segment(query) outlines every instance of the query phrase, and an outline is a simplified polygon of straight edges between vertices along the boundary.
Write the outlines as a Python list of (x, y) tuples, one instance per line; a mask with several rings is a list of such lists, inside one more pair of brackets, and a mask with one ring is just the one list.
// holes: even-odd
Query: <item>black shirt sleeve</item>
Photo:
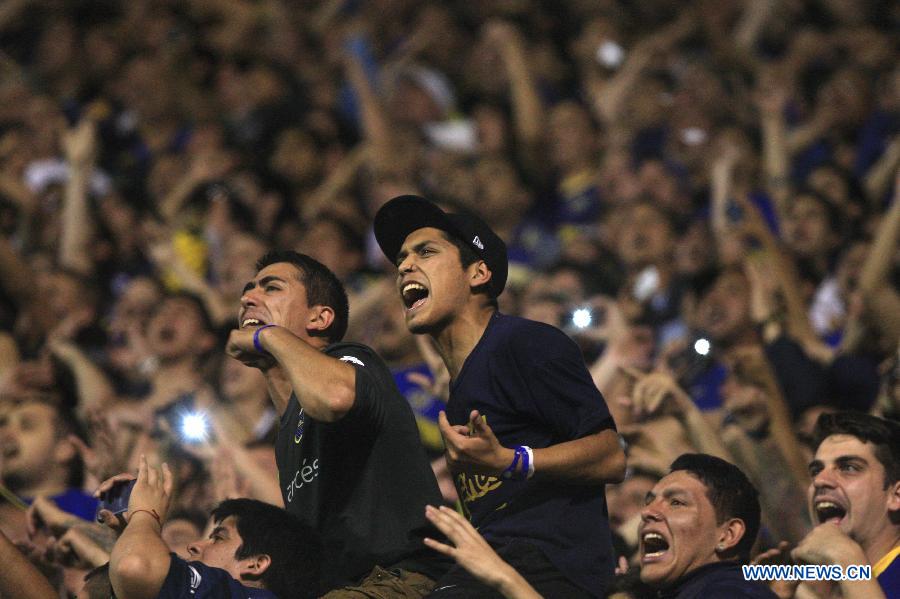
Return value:
[(346, 345), (334, 348), (329, 354), (334, 357), (353, 366), (356, 372), (355, 383), (355, 396), (353, 405), (348, 413), (339, 421), (342, 426), (364, 423), (371, 425), (380, 425), (384, 418), (384, 403), (378, 400), (386, 390), (377, 372), (380, 366), (380, 361), (374, 353), (359, 345)]

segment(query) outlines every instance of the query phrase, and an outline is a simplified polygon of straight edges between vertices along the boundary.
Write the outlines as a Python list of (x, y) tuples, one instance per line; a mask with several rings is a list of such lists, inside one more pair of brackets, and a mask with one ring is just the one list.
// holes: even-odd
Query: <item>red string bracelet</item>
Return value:
[(137, 509), (130, 512), (128, 521), (129, 523), (135, 514), (142, 512), (148, 513), (150, 515), (155, 519), (158, 525), (162, 528), (161, 517), (155, 509)]

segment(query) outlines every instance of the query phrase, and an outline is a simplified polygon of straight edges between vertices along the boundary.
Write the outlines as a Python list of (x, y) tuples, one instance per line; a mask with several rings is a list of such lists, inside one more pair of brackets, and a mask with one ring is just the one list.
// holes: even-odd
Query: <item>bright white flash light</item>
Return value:
[(208, 424), (205, 416), (201, 413), (189, 413), (184, 415), (182, 419), (181, 430), (183, 436), (186, 440), (193, 441), (202, 441), (207, 437), (208, 429)]
[(709, 354), (711, 348), (711, 344), (708, 340), (704, 338), (700, 338), (695, 342), (694, 347), (695, 353), (705, 356)]
[(591, 309), (585, 308), (580, 308), (573, 311), (572, 321), (573, 325), (578, 328), (585, 328), (591, 325), (592, 319)]

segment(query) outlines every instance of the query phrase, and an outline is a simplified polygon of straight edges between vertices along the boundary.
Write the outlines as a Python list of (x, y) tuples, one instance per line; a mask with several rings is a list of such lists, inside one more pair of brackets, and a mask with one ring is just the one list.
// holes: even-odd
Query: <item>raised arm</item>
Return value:
[(896, 135), (891, 141), (885, 151), (876, 163), (870, 168), (863, 181), (863, 186), (870, 206), (879, 207), (885, 195), (889, 190), (890, 183), (900, 168), (900, 135)]
[(19, 309), (29, 314), (37, 330), (31, 333), (36, 336), (44, 334), (57, 324), (53, 320), (49, 311), (37, 308), (41, 304), (36, 301), (36, 287), (33, 280), (34, 276), (29, 267), (16, 251), (8, 239), (0, 237), (0, 284)]
[[(860, 273), (857, 290), (867, 308), (873, 309), (877, 302), (873, 301), (886, 280), (900, 236), (900, 173), (898, 173), (894, 198), (891, 206), (879, 226)], [(863, 340), (863, 323), (858, 315), (849, 319), (845, 329), (845, 334), (840, 348), (842, 353), (853, 353)], [(889, 310), (886, 317), (896, 319), (895, 310)]]
[(484, 28), (484, 35), (497, 49), (504, 64), (509, 82), (516, 135), (525, 146), (533, 146), (540, 141), (544, 119), (544, 108), (532, 75), (523, 41), (519, 32), (512, 24), (503, 22), (491, 22)]
[(75, 379), (78, 397), (78, 403), (77, 407), (79, 416), (82, 420), (87, 420), (87, 414), (103, 408), (110, 402), (115, 399), (115, 391), (112, 384), (101, 369), (91, 361), (77, 345), (67, 340), (61, 339), (51, 339), (47, 345), (53, 355), (67, 365)]
[(110, 580), (117, 597), (121, 599), (153, 599), (158, 595), (168, 573), (171, 560), (168, 547), (161, 537), (161, 527), (169, 506), (172, 489), (172, 475), (165, 463), (161, 470), (148, 465), (146, 457), (141, 456), (138, 478), (130, 497), (127, 514), (128, 524), (113, 548), (110, 558)]
[(226, 349), (229, 355), (251, 366), (260, 367), (261, 363), (269, 362), (263, 366), (270, 381), (270, 393), (278, 411), (283, 412), (287, 406), (287, 398), (284, 392), (273, 391), (273, 377), (284, 376), (304, 410), (313, 419), (326, 422), (338, 421), (354, 406), (356, 398), (356, 369), (349, 364), (327, 355), (281, 326), (263, 328), (256, 337), (262, 352), (254, 344), (255, 329), (240, 329), (232, 331)]
[(60, 596), (42, 573), (23, 555), (4, 533), (0, 530), (0, 561), (3, 565), (0, 569), (0, 596), (7, 597), (15, 597), (21, 599), (55, 599)]
[(631, 408), (636, 421), (640, 422), (662, 416), (673, 416), (681, 425), (689, 442), (695, 447), (698, 452), (717, 456), (732, 461), (730, 454), (709, 422), (696, 406), (688, 394), (680, 387), (671, 375), (660, 372), (654, 372), (638, 378), (632, 393)]
[(63, 145), (69, 169), (69, 175), (65, 188), (65, 199), (62, 214), (62, 227), (58, 258), (61, 265), (85, 275), (91, 274), (94, 266), (89, 253), (89, 248), (92, 232), (88, 195), (90, 180), (93, 173), (96, 150), (96, 124), (88, 119), (83, 119), (74, 129), (65, 133), (63, 140)]
[(224, 153), (214, 152), (207, 152), (196, 155), (192, 160), (187, 170), (163, 198), (157, 198), (160, 215), (168, 225), (174, 225), (177, 216), (193, 191), (204, 182), (224, 177), (233, 165), (232, 157)]
[[(370, 148), (374, 168), (379, 171), (390, 172), (393, 166), (394, 147), (392, 143), (391, 121), (383, 105), (358, 56), (348, 51), (344, 58), (345, 75), (359, 102), (363, 135), (365, 141)], [(349, 38), (348, 44), (352, 43), (353, 38)]]
[(588, 83), (593, 111), (597, 118), (608, 127), (616, 128), (627, 98), (655, 56), (661, 53), (665, 53), (694, 30), (696, 23), (692, 10), (688, 9), (682, 12), (678, 19), (655, 32), (641, 39), (631, 50), (620, 70), (606, 81), (591, 75), (587, 77), (595, 79)]
[(507, 599), (541, 599), (541, 595), (511, 566), (498, 555), (472, 525), (472, 524), (457, 512), (444, 506), (438, 507), (426, 506), (426, 517), (445, 535), (452, 545), (446, 544), (430, 538), (424, 538), (425, 544), (436, 551), (450, 557), (479, 580), (498, 591)]
[(791, 192), (789, 177), (789, 155), (787, 145), (787, 133), (784, 112), (787, 101), (787, 92), (783, 86), (773, 83), (764, 83), (756, 95), (756, 102), (760, 113), (763, 147), (764, 181), (765, 189), (774, 202), (779, 216), (779, 220), (783, 222)]

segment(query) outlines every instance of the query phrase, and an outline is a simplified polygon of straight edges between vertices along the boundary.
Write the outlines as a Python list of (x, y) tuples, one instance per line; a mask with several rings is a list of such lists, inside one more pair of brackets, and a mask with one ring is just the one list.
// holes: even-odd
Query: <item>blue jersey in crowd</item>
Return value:
[(157, 599), (277, 599), (276, 595), (264, 589), (250, 588), (242, 585), (224, 570), (208, 566), (198, 561), (187, 562), (174, 554), (170, 554), (171, 561), (168, 573)]
[(882, 588), (887, 599), (900, 599), (900, 546), (894, 548), (878, 561), (873, 568), (872, 574), (876, 577), (879, 584)]

